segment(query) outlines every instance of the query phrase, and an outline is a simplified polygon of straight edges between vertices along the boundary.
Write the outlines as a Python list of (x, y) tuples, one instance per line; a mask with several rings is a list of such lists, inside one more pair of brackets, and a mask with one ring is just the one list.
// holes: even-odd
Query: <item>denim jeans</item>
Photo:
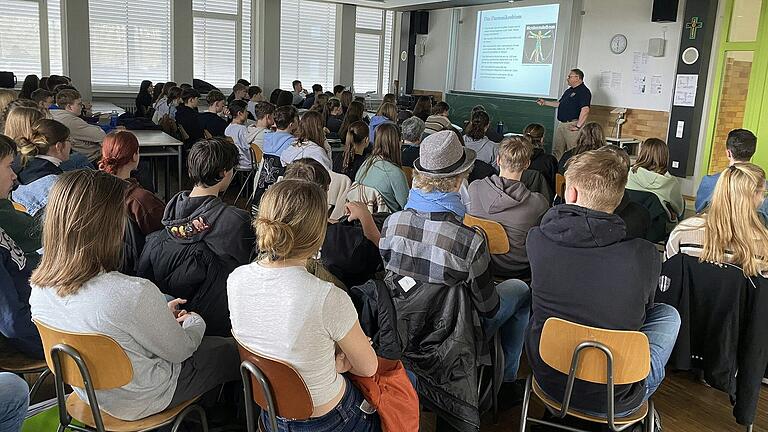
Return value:
[[(381, 432), (380, 420), (378, 414), (367, 414), (360, 409), (361, 405), (365, 399), (360, 391), (345, 377), (346, 388), (343, 398), (334, 409), (322, 416), (303, 421), (292, 421), (277, 418), (278, 432), (330, 432), (334, 431), (341, 432)], [(267, 432), (272, 432), (269, 417), (266, 411), (262, 411), (261, 417)]]
[(0, 373), (0, 432), (18, 432), (21, 428), (26, 416), (29, 402), (28, 392), (29, 388), (26, 382), (21, 378), (11, 373)]
[(504, 382), (513, 382), (516, 378), (523, 346), (525, 330), (528, 324), (530, 312), (531, 298), (530, 289), (525, 282), (515, 279), (510, 279), (497, 285), (496, 289), (500, 298), (500, 305), (499, 309), (494, 317), (483, 319), (483, 326), (486, 336), (490, 337), (500, 330), (501, 342), (505, 357)]

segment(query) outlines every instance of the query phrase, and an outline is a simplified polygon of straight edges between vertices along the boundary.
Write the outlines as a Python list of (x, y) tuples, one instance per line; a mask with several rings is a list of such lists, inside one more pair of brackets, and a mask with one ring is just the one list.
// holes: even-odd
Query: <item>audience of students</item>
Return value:
[(284, 150), (294, 142), (296, 138), (294, 135), (297, 131), (298, 127), (298, 113), (294, 106), (281, 106), (275, 109), (273, 116), (276, 132), (266, 132), (264, 140), (264, 153), (280, 157)]
[(244, 101), (238, 100), (234, 100), (229, 105), (228, 109), (232, 117), (232, 121), (227, 127), (225, 131), (225, 136), (231, 139), (238, 151), (239, 155), (238, 167), (242, 169), (250, 169), (252, 166), (251, 151), (250, 146), (251, 142), (248, 136), (248, 128), (245, 124), (248, 116), (247, 105)]
[(256, 144), (259, 148), (264, 149), (264, 144), (266, 133), (271, 132), (275, 123), (273, 116), (276, 107), (270, 103), (265, 101), (257, 102), (254, 108), (253, 113), (256, 123), (248, 126), (247, 137), (247, 141)]
[(354, 101), (348, 105), (344, 119), (339, 129), (338, 133), (339, 137), (346, 137), (348, 129), (350, 125), (358, 121), (363, 121), (369, 124), (369, 122), (365, 121), (365, 111), (364, 104), (360, 102)]
[(376, 130), (376, 140), (373, 144), (373, 150), (356, 174), (355, 179), (356, 183), (373, 188), (381, 194), (387, 206), (392, 213), (403, 209), (408, 199), (408, 182), (402, 169), (401, 156), (400, 135), (397, 125), (391, 122), (387, 122), (380, 125)]
[(330, 136), (339, 137), (339, 131), (344, 119), (344, 114), (340, 99), (334, 97), (329, 99), (323, 110), (323, 116), (325, 120), (325, 128), (327, 129)]
[(187, 148), (199, 139), (203, 137), (203, 129), (200, 122), (198, 109), (199, 103), (200, 93), (193, 88), (182, 90), (181, 97), (181, 102), (176, 109), (175, 119), (178, 125), (183, 128), (189, 138), (184, 142)]
[[(168, 106), (167, 105), (168, 99), (167, 97), (170, 89), (177, 86), (176, 82), (169, 81), (163, 84), (161, 93), (158, 99), (157, 97), (153, 106), (156, 111), (164, 105)], [(153, 118), (154, 121), (154, 115)]]
[(152, 120), (157, 124), (166, 116), (175, 120), (177, 108), (181, 101), (182, 89), (174, 85), (173, 87), (169, 88), (164, 98), (159, 101), (156, 105)]
[(531, 141), (533, 148), (529, 169), (540, 172), (546, 181), (551, 193), (555, 194), (556, 178), (558, 171), (558, 160), (544, 149), (544, 145), (545, 127), (540, 124), (534, 123), (526, 126), (522, 134)]
[(190, 178), (194, 184), (192, 191), (183, 191), (174, 196), (167, 204), (162, 222), (164, 229), (148, 236), (139, 262), (138, 275), (154, 282), (164, 294), (186, 299), (185, 309), (199, 313), (207, 323), (206, 334), (228, 336), (230, 327), (225, 287), (226, 278), (233, 269), (250, 261), (254, 240), (248, 213), (238, 208), (226, 204), (219, 196), (225, 192), (230, 185), (239, 154), (232, 144), (221, 138), (213, 138), (196, 142), (188, 154), (187, 164)]
[(402, 152), (402, 165), (405, 167), (414, 167), (414, 162), (419, 156), (420, 146), (425, 128), (425, 123), (418, 117), (413, 116), (402, 122), (401, 129), (403, 143)]
[(135, 105), (136, 109), (135, 114), (136, 117), (146, 117), (147, 114), (152, 106), (153, 100), (153, 92), (154, 88), (151, 81), (147, 80), (142, 80), (139, 91), (135, 99)]
[(413, 115), (419, 118), (423, 121), (426, 122), (428, 118), (432, 113), (432, 99), (428, 96), (420, 96), (417, 100), (413, 110)]
[(669, 161), (669, 149), (665, 142), (656, 138), (649, 138), (641, 144), (637, 159), (630, 169), (626, 189), (650, 192), (657, 196), (664, 208), (668, 211), (670, 221), (677, 220), (682, 217), (685, 207), (678, 179), (670, 174), (667, 170)]
[(568, 162), (570, 158), (584, 152), (598, 149), (602, 147), (606, 144), (604, 132), (601, 125), (595, 122), (590, 122), (582, 126), (578, 134), (575, 147), (563, 153), (558, 162), (558, 172), (564, 175), (566, 171)]
[[(307, 95), (307, 90), (303, 89), (302, 82), (298, 80), (294, 80), (292, 83), (293, 92), (292, 93), (292, 100), (291, 105), (296, 106), (300, 106), (303, 102)], [(283, 105), (277, 104), (281, 107)]]
[(363, 121), (358, 121), (350, 125), (344, 140), (345, 144), (343, 153), (338, 153), (334, 156), (333, 163), (333, 171), (346, 175), (353, 181), (357, 173), (367, 157), (367, 151), (369, 143), (369, 127)]
[(206, 95), (206, 99), (208, 106), (207, 111), (199, 114), (198, 118), (200, 126), (204, 131), (208, 131), (213, 137), (220, 137), (224, 136), (227, 125), (227, 121), (222, 116), (223, 112), (225, 109), (225, 96), (219, 90), (212, 90)]
[[(628, 174), (623, 158), (613, 151), (593, 150), (575, 155), (569, 163), (565, 176), (566, 180), (565, 204), (555, 206), (544, 215), (540, 225), (528, 232), (527, 251), (532, 273), (532, 317), (526, 333), (526, 348), (530, 365), (539, 387), (552, 399), (561, 401), (568, 376), (548, 366), (541, 358), (539, 348), (543, 325), (548, 318), (555, 317), (584, 325), (607, 329), (641, 331), (649, 338), (651, 369), (648, 379), (635, 383), (615, 386), (615, 408), (617, 418), (633, 412), (654, 393), (664, 378), (664, 368), (673, 349), (680, 324), (679, 314), (672, 306), (654, 303), (654, 294), (658, 285), (661, 268), (660, 256), (652, 243), (641, 239), (625, 240), (625, 224), (613, 211), (622, 199)], [(605, 386), (576, 379), (570, 405), (584, 413), (605, 417), (607, 412)]]
[(333, 164), (331, 160), (331, 152), (330, 148), (326, 142), (322, 114), (316, 111), (308, 111), (300, 118), (298, 126), (298, 132), (295, 140), (280, 153), (280, 159), (283, 166), (286, 166), (295, 160), (305, 158), (311, 158), (321, 163), (328, 171), (332, 170)]
[(248, 86), (240, 82), (238, 82), (233, 86), (231, 94), (227, 98), (227, 106), (231, 103), (236, 100), (248, 102)]
[(11, 239), (21, 248), (31, 269), (36, 267), (40, 257), (37, 252), (41, 247), (39, 222), (27, 213), (17, 210), (10, 199), (11, 192), (16, 185), (17, 177), (13, 167), (17, 152), (15, 142), (7, 136), (0, 134), (0, 226)]
[[(376, 355), (359, 324), (355, 307), (344, 291), (309, 274), (305, 268), (306, 261), (317, 253), (324, 239), (326, 228), (326, 195), (320, 186), (303, 180), (282, 180), (266, 191), (261, 202), (259, 216), (254, 222), (260, 254), (257, 261), (235, 270), (229, 278), (227, 288), (234, 335), (241, 344), (259, 354), (288, 363), (297, 370), (309, 390), (314, 408), (310, 419), (299, 422), (278, 418), (279, 427), (292, 429), (294, 425), (319, 431), (335, 431), (341, 428), (358, 431), (380, 431), (379, 417), (362, 411), (363, 395), (342, 372), (367, 377), (375, 375), (378, 365)], [(266, 413), (262, 413), (264, 423), (268, 424)]]
[(465, 129), (463, 138), (465, 145), (469, 148), (474, 150), (477, 155), (477, 159), (490, 164), (494, 169), (498, 169), (497, 161), (498, 157), (499, 145), (487, 138), (486, 133), (490, 125), (490, 119), (488, 115), (485, 111), (477, 111), (472, 114), (469, 125)]
[(296, 106), (292, 104), (294, 98), (294, 94), (292, 92), (281, 90), (276, 99), (275, 105), (279, 107), (286, 106)]
[(388, 123), (396, 124), (397, 114), (397, 106), (391, 103), (382, 103), (376, 114), (371, 120), (369, 124), (370, 130), (369, 138), (371, 143), (375, 145), (375, 132), (378, 127), (383, 124)]
[(326, 105), (331, 98), (326, 94), (322, 93), (318, 94), (314, 101), (313, 105), (309, 109), (309, 110), (318, 112), (322, 113), (324, 110)]
[(53, 95), (50, 91), (43, 89), (38, 89), (33, 91), (31, 96), (31, 100), (35, 102), (40, 110), (47, 116), (45, 117), (50, 117), (50, 113), (49, 111), (51, 106), (54, 105), (54, 99)]
[(470, 201), (467, 211), (472, 215), (500, 223), (504, 229), (509, 240), (510, 248), (508, 254), (491, 256), (491, 266), (496, 277), (530, 279), (530, 268), (526, 252), (526, 238), (529, 230), (538, 224), (544, 214), (549, 208), (549, 199), (542, 194), (530, 191), (520, 179), (530, 163), (533, 146), (525, 137), (513, 137), (504, 139), (500, 145), (497, 165), (500, 167), (500, 173), (471, 183), (468, 190)]
[(65, 125), (70, 130), (70, 138), (73, 150), (87, 157), (90, 162), (95, 162), (101, 155), (101, 149), (100, 144), (105, 136), (105, 132), (98, 126), (87, 123), (80, 116), (83, 107), (80, 93), (75, 90), (62, 90), (56, 94), (56, 104), (59, 109), (51, 110), (53, 119)]
[(311, 109), (315, 104), (316, 99), (318, 95), (323, 94), (323, 90), (322, 85), (318, 84), (312, 84), (312, 93), (307, 96), (306, 97), (303, 102), (301, 108), (307, 109)]
[(429, 116), (425, 122), (425, 133), (430, 134), (452, 128), (452, 125), (448, 117), (449, 115), (450, 106), (445, 102), (442, 101), (435, 104), (432, 111), (432, 115)]
[(50, 191), (58, 178), (63, 172), (60, 167), (61, 163), (69, 159), (71, 148), (68, 128), (57, 121), (43, 118), (34, 122), (30, 134), (17, 138), (16, 142), (19, 152), (19, 158), (17, 167), (18, 187), (13, 194), (14, 200), (25, 206), (30, 215), (35, 216), (46, 207)]
[(108, 134), (102, 143), (102, 157), (99, 163), (99, 169), (125, 181), (125, 204), (128, 215), (139, 227), (143, 235), (148, 235), (163, 228), (162, 221), (165, 205), (162, 201), (153, 194), (142, 187), (136, 179), (130, 176), (138, 168), (140, 156), (138, 139), (134, 134), (128, 131), (115, 131)]

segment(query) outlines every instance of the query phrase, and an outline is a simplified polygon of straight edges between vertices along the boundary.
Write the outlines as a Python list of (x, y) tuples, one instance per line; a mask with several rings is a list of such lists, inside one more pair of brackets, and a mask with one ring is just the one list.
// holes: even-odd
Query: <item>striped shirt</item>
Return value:
[(705, 237), (705, 219), (700, 216), (694, 216), (680, 222), (671, 233), (665, 247), (664, 261), (679, 253), (683, 253), (690, 256), (699, 257), (703, 250), (703, 245)]

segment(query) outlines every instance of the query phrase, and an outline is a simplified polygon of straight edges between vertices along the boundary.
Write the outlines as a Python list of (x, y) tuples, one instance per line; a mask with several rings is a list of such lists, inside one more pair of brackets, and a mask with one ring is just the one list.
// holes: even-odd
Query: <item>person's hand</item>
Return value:
[(185, 299), (176, 298), (168, 303), (168, 308), (173, 314), (175, 319), (182, 315), (187, 313), (187, 310), (179, 309), (179, 305), (185, 304), (188, 301)]
[(569, 130), (575, 132), (580, 130), (580, 128), (578, 126), (574, 125), (570, 125), (569, 128)]
[(229, 109), (226, 107), (222, 110), (221, 115), (224, 117), (229, 117), (230, 115)]
[(369, 221), (373, 222), (373, 218), (366, 204), (359, 202), (349, 202), (344, 205), (345, 212), (348, 216), (349, 221), (359, 220), (361, 223)]
[(176, 320), (179, 324), (183, 324), (186, 320), (198, 314), (191, 312), (191, 313), (184, 310), (182, 310), (180, 315), (178, 316), (177, 316)]
[(351, 370), (352, 366), (348, 359), (343, 351), (340, 351), (336, 354), (335, 359), (336, 369), (337, 373), (345, 373)]
[(536, 102), (539, 106), (543, 106), (546, 105), (546, 101), (545, 100), (540, 98)]

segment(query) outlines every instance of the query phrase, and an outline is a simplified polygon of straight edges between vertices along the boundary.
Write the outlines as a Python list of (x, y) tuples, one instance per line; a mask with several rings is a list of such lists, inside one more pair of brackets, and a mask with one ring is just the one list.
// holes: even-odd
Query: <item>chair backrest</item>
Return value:
[(490, 254), (500, 255), (508, 253), (510, 249), (509, 239), (503, 227), (497, 222), (466, 214), (463, 221), (465, 225), (474, 229), (482, 230), (487, 240)]
[(260, 163), (263, 159), (263, 151), (257, 144), (251, 143), (250, 146), (252, 153), (254, 157), (254, 163), (256, 164)]
[[(131, 382), (133, 375), (132, 365), (127, 355), (121, 346), (113, 339), (105, 335), (67, 332), (47, 325), (37, 320), (33, 320), (40, 334), (45, 354), (46, 362), (51, 371), (56, 371), (51, 356), (52, 347), (59, 345), (66, 345), (77, 351), (83, 360), (91, 376), (92, 383), (94, 390), (106, 390), (121, 387)], [(80, 371), (76, 363), (68, 356), (61, 356), (62, 379), (64, 383), (76, 387), (85, 387)]]
[[(265, 376), (272, 390), (272, 394), (275, 405), (275, 415), (284, 418), (295, 420), (304, 420), (310, 417), (314, 408), (310, 393), (305, 383), (297, 371), (289, 365), (281, 361), (267, 358), (257, 354), (243, 346), (238, 340), (237, 343), (241, 361), (248, 361), (261, 371)], [(251, 374), (251, 382), (253, 401), (263, 409), (267, 410), (267, 402), (261, 386), (256, 378)]]
[(351, 186), (346, 196), (346, 202), (360, 202), (365, 203), (371, 213), (392, 213), (392, 211), (387, 205), (381, 193), (374, 188), (355, 182)]
[[(549, 318), (545, 323), (541, 336), (539, 350), (541, 358), (546, 364), (564, 374), (568, 375), (572, 364), (574, 352), (581, 343), (588, 342), (596, 342), (603, 345), (609, 349), (613, 357), (614, 384), (618, 385), (634, 383), (645, 379), (650, 371), (650, 354), (648, 338), (642, 332), (609, 330), (585, 326), (557, 318)], [(582, 353), (574, 376), (581, 380), (599, 384), (607, 384), (606, 355), (597, 348), (586, 348)]]
[(401, 167), (401, 168), (405, 175), (409, 187), (412, 187), (413, 175), (413, 168), (411, 167)]
[(564, 175), (563, 175), (559, 173), (556, 174), (555, 183), (555, 191), (556, 195), (560, 197), (564, 200), (565, 198), (565, 191), (566, 187), (565, 183), (565, 179)]

